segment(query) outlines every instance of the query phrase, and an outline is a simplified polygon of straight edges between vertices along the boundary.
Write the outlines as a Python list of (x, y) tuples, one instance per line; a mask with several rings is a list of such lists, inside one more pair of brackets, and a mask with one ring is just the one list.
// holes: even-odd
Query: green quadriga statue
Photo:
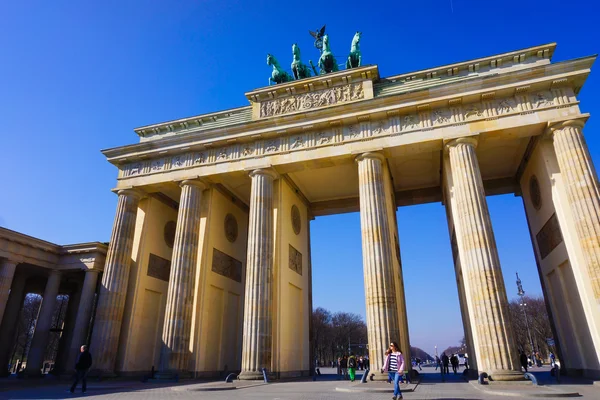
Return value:
[(362, 33), (357, 31), (353, 38), (351, 46), (351, 50), (346, 63), (346, 69), (356, 68), (361, 66), (361, 54), (359, 46), (360, 40)]
[(287, 72), (283, 70), (274, 56), (268, 53), (267, 58), (267, 65), (272, 65), (273, 67), (272, 73), (269, 79), (269, 84), (275, 83), (276, 84), (288, 82), (292, 80), (292, 78)]
[(291, 68), (294, 79), (301, 79), (311, 77), (311, 73), (309, 68), (304, 64), (301, 61), (300, 49), (297, 44), (293, 44), (292, 49), (293, 56), (293, 60), (291, 64)]

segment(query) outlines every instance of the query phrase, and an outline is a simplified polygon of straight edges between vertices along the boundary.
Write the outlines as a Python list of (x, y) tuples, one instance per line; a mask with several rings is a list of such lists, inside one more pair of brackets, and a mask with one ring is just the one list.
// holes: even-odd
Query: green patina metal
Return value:
[(293, 60), (291, 64), (291, 68), (293, 76), (296, 80), (311, 77), (311, 73), (309, 68), (301, 62), (301, 56), (300, 49), (297, 44), (293, 44), (292, 49), (293, 56)]
[[(267, 54), (267, 64), (273, 67), (272, 73), (269, 79), (269, 84), (278, 84), (311, 77), (312, 75), (308, 66), (302, 63), (300, 49), (297, 44), (292, 44), (292, 51), (293, 59), (291, 64), (292, 76), (283, 70), (273, 55)], [(323, 75), (329, 73), (338, 71), (339, 67), (330, 47), (329, 36), (324, 34), (325, 30), (325, 26), (315, 32), (308, 31), (315, 39), (315, 46), (321, 53), (320, 57), (318, 61), (319, 73), (311, 60), (308, 61), (315, 75)], [(360, 50), (360, 41), (362, 32), (357, 31), (354, 36), (351, 45), (350, 53), (345, 64), (346, 69), (356, 68), (362, 66), (362, 58)]]
[(329, 35), (323, 35), (323, 48), (321, 56), (319, 59), (318, 65), (320, 69), (320, 75), (324, 74), (339, 71), (338, 67), (337, 62), (330, 48), (329, 39)]
[(362, 32), (357, 31), (353, 38), (351, 46), (351, 50), (346, 63), (346, 69), (356, 68), (361, 66), (361, 54), (359, 45), (362, 33)]
[(272, 73), (269, 79), (269, 84), (275, 83), (276, 84), (288, 82), (292, 80), (292, 78), (287, 72), (283, 70), (274, 56), (268, 53), (267, 58), (267, 65), (272, 65), (273, 67)]

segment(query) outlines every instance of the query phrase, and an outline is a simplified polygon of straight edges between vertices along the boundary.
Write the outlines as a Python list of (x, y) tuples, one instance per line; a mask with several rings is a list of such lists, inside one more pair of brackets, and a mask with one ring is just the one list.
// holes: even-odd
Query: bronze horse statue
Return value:
[(327, 34), (323, 38), (323, 48), (322, 53), (319, 59), (318, 65), (320, 69), (320, 74), (324, 74), (339, 71), (338, 66), (335, 58), (330, 49), (329, 38)]
[(272, 73), (269, 79), (269, 84), (275, 83), (276, 84), (288, 82), (292, 80), (292, 78), (287, 72), (283, 70), (274, 56), (268, 53), (267, 58), (267, 65), (272, 65), (273, 67)]
[(311, 77), (311, 73), (309, 68), (301, 62), (300, 49), (297, 44), (293, 44), (292, 48), (293, 58), (291, 65), (292, 74), (293, 74), (295, 80)]

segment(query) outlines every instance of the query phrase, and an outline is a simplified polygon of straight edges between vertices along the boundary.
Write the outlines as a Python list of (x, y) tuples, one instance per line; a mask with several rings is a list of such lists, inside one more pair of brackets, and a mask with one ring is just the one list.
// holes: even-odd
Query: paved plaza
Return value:
[[(228, 387), (223, 383), (200, 383), (193, 381), (160, 384), (135, 381), (89, 381), (87, 394), (82, 394), (79, 389), (77, 393), (71, 394), (65, 391), (69, 385), (69, 381), (27, 380), (4, 379), (0, 381), (0, 399), (67, 399), (72, 398), (117, 399), (232, 399), (236, 398), (253, 399), (361, 399), (369, 400), (392, 399), (392, 385), (374, 383), (360, 384), (337, 380), (332, 368), (321, 368), (323, 374), (315, 383), (311, 380), (275, 382), (270, 384), (241, 382), (234, 383), (244, 385), (230, 390), (208, 390)], [(533, 371), (545, 384), (540, 387), (525, 383), (489, 385), (483, 387), (472, 381), (467, 383), (460, 375), (450, 375), (446, 381), (442, 383), (440, 374), (431, 367), (427, 367), (422, 370), (421, 379), (412, 392), (404, 392), (404, 399), (499, 399), (508, 397), (521, 398), (560, 397), (567, 395), (588, 399), (600, 399), (600, 388), (588, 381), (564, 379), (562, 385), (551, 384), (547, 367)], [(367, 391), (353, 392), (357, 386), (360, 390), (371, 389)]]

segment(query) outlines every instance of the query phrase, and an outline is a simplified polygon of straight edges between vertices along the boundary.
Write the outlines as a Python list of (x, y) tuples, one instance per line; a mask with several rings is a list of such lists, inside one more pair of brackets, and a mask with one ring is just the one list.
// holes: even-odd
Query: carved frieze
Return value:
[(362, 83), (351, 84), (343, 85), (318, 91), (271, 100), (260, 103), (260, 117), (271, 117), (301, 111), (305, 111), (317, 108), (364, 99), (364, 92)]
[[(270, 156), (287, 152), (306, 150), (317, 147), (328, 146), (386, 136), (402, 135), (424, 129), (436, 129), (457, 124), (468, 123), (491, 117), (504, 117), (525, 112), (532, 112), (567, 104), (569, 98), (565, 96), (559, 101), (554, 93), (548, 90), (540, 92), (521, 93), (509, 98), (491, 98), (479, 103), (449, 102), (449, 106), (432, 109), (424, 109), (417, 113), (404, 114), (399, 110), (383, 119), (365, 119), (349, 125), (333, 124), (329, 129), (309, 130), (291, 135), (266, 139), (259, 138), (252, 142), (207, 149), (200, 152), (188, 153), (145, 161), (136, 161), (126, 165), (120, 178), (162, 172), (175, 169), (182, 169), (233, 161), (255, 157)], [(355, 96), (362, 95), (362, 91), (351, 89), (357, 84), (346, 85), (348, 90), (340, 91), (343, 86), (310, 93), (312, 95), (332, 91), (336, 94), (332, 98), (340, 102), (353, 100)], [(283, 101), (285, 99), (275, 99), (267, 102)], [(310, 102), (311, 107), (318, 103)], [(286, 99), (297, 98), (293, 96)], [(262, 102), (261, 107), (266, 105)], [(304, 94), (296, 97), (308, 95)]]

